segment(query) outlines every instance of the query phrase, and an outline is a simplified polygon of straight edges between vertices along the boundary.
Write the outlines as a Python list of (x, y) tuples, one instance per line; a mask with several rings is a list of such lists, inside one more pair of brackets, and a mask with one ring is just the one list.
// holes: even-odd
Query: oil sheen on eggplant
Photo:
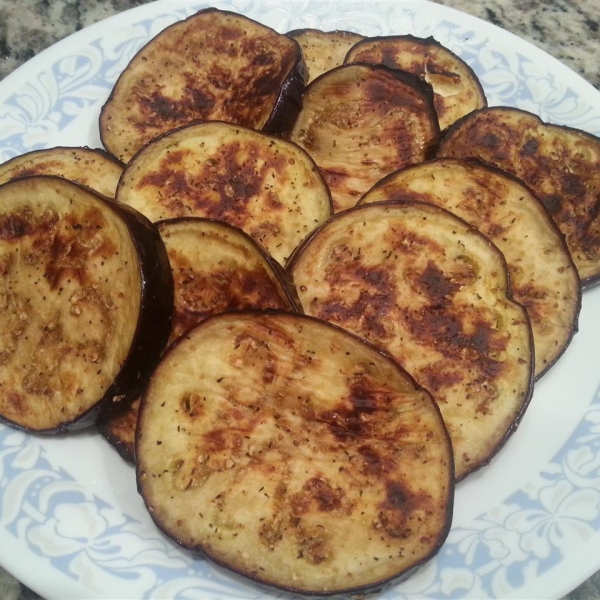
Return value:
[(361, 199), (360, 204), (384, 201), (405, 200), (427, 202), (444, 208), (476, 227), (502, 251), (507, 261), (513, 298), (525, 307), (532, 323), (535, 351), (535, 373), (538, 378), (551, 367), (566, 349), (576, 331), (581, 304), (581, 289), (577, 271), (563, 237), (540, 201), (521, 181), (500, 170), (476, 161), (462, 161), (454, 159), (437, 159), (399, 171), (379, 182)]
[(449, 531), (453, 498), (453, 468), (450, 441), (435, 402), (393, 360), (363, 340), (322, 321), (286, 312), (225, 313), (208, 318), (170, 347), (153, 376), (142, 400), (136, 443), (138, 488), (155, 523), (178, 543), (256, 581), (298, 593), (323, 595), (364, 591), (406, 574), (437, 552)]
[(424, 161), (434, 151), (439, 140), (439, 126), (433, 103), (433, 94), (430, 86), (412, 75), (378, 65), (355, 64), (332, 69), (319, 77), (306, 88), (302, 110), (289, 138), (305, 149), (317, 163), (331, 192), (336, 213), (355, 205), (361, 195), (384, 176), (405, 166)]
[(429, 204), (413, 202), (365, 204), (335, 216), (310, 237), (290, 260), (289, 268), (295, 282), (305, 313), (339, 325), (385, 349), (432, 394), (439, 406), (452, 439), (457, 479), (489, 462), (519, 422), (532, 394), (534, 363), (532, 334), (527, 312), (510, 297), (506, 263), (500, 251), (473, 227), (449, 212)]
[(100, 135), (105, 148), (126, 163), (135, 152), (153, 138), (165, 132), (196, 120), (222, 120), (273, 133), (282, 133), (290, 129), (300, 109), (302, 93), (305, 85), (306, 68), (299, 45), (296, 41), (242, 15), (213, 8), (207, 8), (165, 29), (143, 47), (133, 58), (120, 76), (101, 112), (100, 119)]
[[(290, 277), (253, 239), (242, 231), (225, 223), (201, 218), (179, 218), (159, 222), (157, 226), (166, 247), (174, 282), (174, 304), (172, 329), (169, 339), (170, 344), (189, 329), (212, 314), (235, 310), (258, 309), (280, 309), (296, 312), (300, 304)], [(134, 462), (134, 443), (139, 401), (138, 398), (123, 411), (99, 422), (98, 429), (126, 460)]]
[(332, 210), (330, 193), (315, 163), (305, 151), (289, 141), (239, 126), (221, 122), (207, 122), (181, 127), (150, 142), (127, 165), (117, 189), (117, 200), (134, 207), (153, 221), (185, 216), (196, 216), (218, 219), (240, 228), (249, 234), (282, 264), (304, 237), (330, 216)]
[(13, 427), (37, 433), (58, 433), (92, 424), (101, 412), (112, 410), (136, 396), (160, 357), (170, 331), (173, 296), (173, 286), (165, 248), (155, 227), (141, 215), (128, 207), (118, 206), (87, 189), (59, 177), (37, 176), (10, 181), (0, 186), (0, 301), (4, 315), (0, 323), (0, 418)]
[(543, 122), (537, 115), (516, 108), (495, 107), (473, 112), (457, 122), (447, 133), (438, 151), (438, 157), (476, 158), (511, 173), (525, 182), (542, 202), (563, 234), (578, 271), (583, 288), (600, 283), (600, 138), (580, 130)]

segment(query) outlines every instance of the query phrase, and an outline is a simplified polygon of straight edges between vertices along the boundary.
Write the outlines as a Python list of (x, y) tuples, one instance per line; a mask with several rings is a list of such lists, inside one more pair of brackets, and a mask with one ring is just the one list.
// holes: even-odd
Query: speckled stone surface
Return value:
[[(564, 63), (600, 90), (600, 0), (477, 0), (435, 0), (439, 3), (473, 15), (499, 26), (536, 45)], [(118, 12), (147, 3), (142, 0), (0, 0), (0, 80), (42, 50), (72, 33)], [(0, 600), (37, 600), (39, 596), (19, 583), (0, 567)], [(600, 600), (600, 571), (566, 597), (567, 600)], [(8, 543), (4, 538), (0, 543)]]

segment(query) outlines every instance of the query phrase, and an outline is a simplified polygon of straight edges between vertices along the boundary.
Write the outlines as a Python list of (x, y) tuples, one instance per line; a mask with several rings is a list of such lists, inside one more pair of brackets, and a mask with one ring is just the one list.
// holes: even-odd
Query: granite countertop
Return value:
[[(470, 0), (435, 0), (439, 3), (471, 14), (501, 27), (538, 46), (564, 63), (600, 90), (600, 13), (597, 0), (481, 0), (477, 3)], [(43, 49), (76, 31), (118, 12), (146, 3), (146, 0), (36, 0), (0, 0), (0, 80)], [(38, 599), (38, 595), (23, 586), (0, 567), (0, 600)], [(600, 571), (565, 598), (569, 600), (590, 600), (600, 598)]]

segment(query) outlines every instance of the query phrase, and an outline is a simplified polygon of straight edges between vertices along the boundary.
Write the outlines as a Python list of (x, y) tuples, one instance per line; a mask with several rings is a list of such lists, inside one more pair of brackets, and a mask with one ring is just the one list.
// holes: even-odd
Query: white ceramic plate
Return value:
[[(553, 598), (566, 594), (600, 567), (600, 288), (585, 292), (579, 332), (558, 365), (540, 381), (521, 426), (490, 466), (471, 476), (457, 487), (453, 528), (438, 556), (408, 581), (385, 592), (383, 598)], [(156, 530), (135, 490), (134, 471), (100, 438), (88, 432), (58, 439), (33, 437), (0, 426), (0, 564), (29, 586), (47, 598), (261, 598), (287, 596), (267, 591), (181, 550)], [(355, 30), (368, 35), (403, 33), (434, 37), (463, 57), (480, 77), (491, 104), (502, 104), (529, 109), (547, 120), (578, 127), (600, 136), (600, 93), (559, 62), (507, 32), (456, 11), (425, 2), (354, 2), (235, 0), (213, 4), (244, 13), (283, 32), (302, 27)], [(100, 146), (97, 123), (100, 108), (121, 70), (139, 47), (164, 27), (204, 6), (198, 2), (149, 4), (111, 18), (74, 35), (37, 56), (0, 83), (0, 162), (28, 150), (59, 145)]]

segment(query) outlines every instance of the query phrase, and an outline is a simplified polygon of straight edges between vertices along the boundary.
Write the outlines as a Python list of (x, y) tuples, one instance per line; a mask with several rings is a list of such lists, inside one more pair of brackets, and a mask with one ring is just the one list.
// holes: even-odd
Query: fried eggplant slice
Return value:
[[(297, 312), (300, 304), (289, 275), (249, 236), (240, 230), (221, 222), (198, 218), (181, 218), (161, 222), (156, 225), (165, 244), (174, 280), (174, 303), (172, 329), (168, 344), (213, 313), (236, 310), (257, 309), (279, 309)], [(134, 463), (134, 443), (139, 401), (138, 399), (124, 411), (99, 422), (98, 429), (126, 460)]]
[(363, 35), (348, 31), (338, 30), (325, 32), (317, 29), (308, 28), (290, 31), (286, 34), (299, 42), (308, 70), (308, 78), (306, 82), (308, 84), (322, 74), (336, 67), (343, 65), (347, 53), (353, 45), (364, 39)]
[(134, 207), (153, 221), (189, 216), (205, 217), (225, 221), (247, 232), (282, 264), (304, 237), (330, 216), (332, 210), (330, 193), (315, 163), (305, 151), (288, 141), (256, 131), (222, 122), (208, 122), (186, 126), (157, 138), (142, 149), (126, 167), (117, 190), (117, 200)]
[(316, 79), (306, 89), (303, 108), (289, 138), (308, 151), (319, 167), (331, 191), (335, 213), (354, 206), (362, 194), (387, 174), (406, 166), (420, 162), (427, 159), (438, 143), (439, 129), (430, 86), (413, 76), (381, 66), (359, 64), (335, 68)]
[(0, 301), (3, 311), (0, 328), (0, 419), (14, 427), (35, 433), (60, 433), (90, 425), (104, 411), (108, 412), (137, 396), (159, 359), (171, 329), (173, 285), (166, 252), (156, 228), (145, 218), (128, 207), (123, 207), (63, 178), (38, 176), (10, 181), (0, 187)]
[(526, 311), (510, 298), (506, 265), (501, 252), (473, 227), (449, 212), (429, 204), (384, 202), (363, 205), (333, 217), (307, 240), (292, 258), (289, 267), (297, 287), (305, 313), (339, 325), (385, 349), (424, 387), (430, 391), (440, 408), (452, 440), (457, 478), (461, 478), (490, 461), (515, 428), (532, 394), (534, 362), (531, 328)]
[(535, 373), (538, 378), (550, 368), (565, 350), (577, 329), (577, 323), (581, 305), (581, 290), (578, 274), (562, 235), (539, 200), (521, 181), (498, 169), (484, 165), (476, 161), (462, 161), (454, 159), (438, 159), (402, 170), (389, 176), (377, 184), (361, 198), (361, 203), (402, 200), (427, 202), (448, 210), (474, 226), (493, 242), (503, 253), (507, 262), (514, 299), (526, 308), (532, 325), (535, 350)]
[(296, 41), (242, 15), (209, 7), (167, 28), (148, 43), (136, 54), (120, 76), (101, 112), (100, 119), (100, 135), (105, 148), (126, 163), (136, 151), (156, 136), (196, 120), (222, 120), (273, 133), (289, 132), (298, 113), (305, 84), (306, 68), (300, 47)]
[(218, 563), (262, 583), (299, 593), (323, 595), (364, 590), (401, 576), (434, 555), (448, 534), (453, 502), (452, 450), (447, 432), (435, 403), (393, 360), (359, 338), (322, 321), (288, 313), (227, 313), (209, 318), (186, 334), (166, 353), (143, 396), (136, 440), (138, 488), (155, 523), (182, 546), (201, 552)]
[(125, 461), (135, 464), (135, 435), (141, 397), (138, 396), (127, 408), (105, 418), (101, 418), (96, 424), (99, 432), (103, 437), (118, 453)]
[(85, 147), (56, 147), (47, 149), (31, 151), (16, 157), (0, 165), (0, 184), (4, 183), (13, 179), (38, 175), (51, 175), (65, 178), (90, 188), (109, 198), (114, 198), (117, 185), (122, 172), (124, 165), (111, 155), (100, 149), (92, 149)]
[(420, 38), (409, 35), (370, 37), (358, 43), (350, 49), (345, 59), (345, 64), (357, 63), (383, 64), (391, 68), (398, 69), (412, 73), (431, 85), (434, 93), (434, 103), (441, 131), (445, 129), (467, 113), (487, 106), (486, 96), (478, 78), (470, 66), (454, 53), (433, 38)]
[(546, 123), (532, 113), (508, 107), (493, 107), (472, 113), (455, 124), (447, 133), (439, 148), (438, 157), (475, 158), (500, 168), (520, 178), (531, 188), (547, 209), (560, 230), (564, 235), (584, 288), (600, 282), (600, 138), (577, 129)]

